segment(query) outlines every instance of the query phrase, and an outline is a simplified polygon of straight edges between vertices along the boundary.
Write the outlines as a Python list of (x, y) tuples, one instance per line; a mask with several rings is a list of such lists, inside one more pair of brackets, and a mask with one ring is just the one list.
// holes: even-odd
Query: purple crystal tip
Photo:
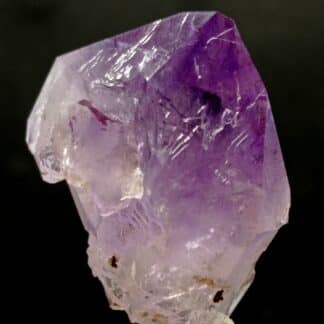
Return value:
[(28, 120), (27, 143), (36, 160), (44, 180), (50, 182), (67, 180), (83, 222), (89, 234), (89, 263), (93, 272), (102, 282), (112, 308), (127, 310), (131, 321), (141, 323), (190, 323), (194, 324), (229, 323), (229, 315), (252, 281), (255, 263), (281, 226), (287, 222), (290, 203), (289, 186), (267, 92), (233, 21), (219, 12), (190, 12), (175, 15), (80, 49), (57, 58)]

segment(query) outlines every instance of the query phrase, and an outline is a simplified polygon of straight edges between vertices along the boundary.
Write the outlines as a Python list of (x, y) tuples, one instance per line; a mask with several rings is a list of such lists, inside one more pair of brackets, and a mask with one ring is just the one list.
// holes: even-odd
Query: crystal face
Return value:
[(71, 190), (85, 228), (89, 233), (89, 263), (94, 275), (101, 279), (112, 308), (126, 310), (132, 323), (187, 324), (231, 323), (229, 316), (253, 280), (255, 263), (281, 226), (287, 222), (290, 199), (289, 187), (267, 92), (233, 21), (220, 13), (208, 12), (195, 12), (175, 15), (80, 49), (57, 58), (28, 120), (27, 143), (36, 160), (44, 180), (51, 183), (66, 180)]

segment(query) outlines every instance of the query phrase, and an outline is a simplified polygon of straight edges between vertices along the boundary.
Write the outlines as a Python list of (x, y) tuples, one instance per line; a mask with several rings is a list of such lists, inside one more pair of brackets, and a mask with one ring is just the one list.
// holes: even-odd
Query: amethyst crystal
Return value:
[(289, 187), (266, 89), (244, 45), (234, 21), (220, 13), (199, 12), (179, 14), (77, 50), (57, 58), (28, 120), (27, 143), (36, 160), (44, 180), (52, 183), (64, 180), (68, 182), (85, 228), (89, 233), (89, 263), (93, 272), (103, 284), (112, 308), (126, 310), (132, 323), (189, 324), (231, 323), (228, 316), (253, 280), (255, 263), (281, 226), (286, 223), (290, 201)]

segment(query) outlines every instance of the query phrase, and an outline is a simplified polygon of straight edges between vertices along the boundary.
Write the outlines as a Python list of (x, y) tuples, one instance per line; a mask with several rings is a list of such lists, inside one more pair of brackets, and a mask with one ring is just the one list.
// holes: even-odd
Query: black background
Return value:
[[(323, 185), (322, 181), (324, 126), (323, 88), (324, 84), (324, 1), (272, 0), (169, 0), (139, 0), (133, 1), (83, 0), (0, 0), (0, 121), (1, 157), (0, 161), (1, 189), (1, 238), (5, 240), (1, 247), (1, 267), (5, 272), (1, 291), (5, 297), (1, 303), (1, 317), (8, 316), (2, 323), (28, 322), (35, 323), (65, 322), (112, 323), (128, 323), (125, 313), (110, 311), (99, 282), (91, 276), (86, 257), (87, 236), (81, 225), (69, 192), (65, 184), (49, 185), (42, 182), (35, 164), (24, 143), (26, 119), (55, 56), (161, 17), (185, 10), (219, 10), (235, 18), (248, 47), (269, 90), (292, 189), (291, 223), (283, 228), (257, 266), (257, 277), (252, 287), (233, 315), (236, 324), (299, 323), (311, 323), (310, 315), (317, 312), (315, 305), (321, 279), (316, 270), (322, 254), (322, 236), (315, 233), (320, 226)], [(321, 322), (319, 308), (316, 322)]]

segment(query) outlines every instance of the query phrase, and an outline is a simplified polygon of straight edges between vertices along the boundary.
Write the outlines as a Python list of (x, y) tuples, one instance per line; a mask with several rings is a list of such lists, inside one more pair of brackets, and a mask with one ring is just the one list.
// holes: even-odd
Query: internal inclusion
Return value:
[[(193, 276), (193, 280), (192, 287), (187, 287), (187, 292), (174, 292), (168, 296), (159, 296), (159, 291), (154, 288), (155, 283), (151, 282), (151, 290), (143, 286), (145, 280), (140, 283), (136, 271), (136, 262), (134, 256), (132, 264), (125, 262), (122, 263), (118, 256), (114, 255), (107, 260), (102, 251), (95, 246), (95, 239), (90, 236), (88, 253), (89, 259), (89, 264), (93, 271), (93, 275), (99, 278), (103, 285), (111, 308), (117, 310), (126, 310), (129, 317), (132, 323), (151, 324), (186, 324), (190, 323), (199, 324), (235, 324), (229, 317), (217, 310), (216, 305), (222, 301), (224, 292), (220, 285), (218, 288), (213, 279), (198, 276)], [(242, 289), (240, 293), (233, 302), (231, 309), (233, 310), (251, 283), (251, 279)], [(174, 278), (174, 280), (182, 280), (186, 282), (185, 278)], [(207, 296), (212, 292), (211, 299)], [(150, 258), (149, 254), (143, 257)]]

